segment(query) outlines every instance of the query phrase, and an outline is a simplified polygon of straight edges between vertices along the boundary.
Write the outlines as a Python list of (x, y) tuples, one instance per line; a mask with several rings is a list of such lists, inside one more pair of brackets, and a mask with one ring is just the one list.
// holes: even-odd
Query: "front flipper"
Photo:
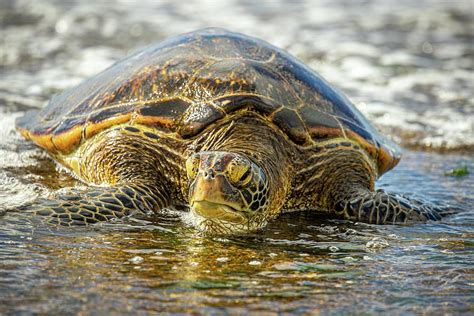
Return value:
[(137, 213), (148, 213), (166, 207), (167, 197), (155, 193), (143, 186), (132, 186), (126, 185), (121, 187), (90, 187), (88, 191), (82, 191), (75, 189), (71, 189), (64, 193), (60, 194), (54, 199), (47, 199), (41, 198), (34, 201), (34, 203), (23, 208), (23, 210), (29, 211), (37, 215), (43, 216), (48, 223), (57, 224), (64, 226), (82, 226), (95, 223), (101, 221), (108, 221)]
[(344, 218), (368, 223), (379, 224), (389, 224), (413, 222), (425, 222), (428, 220), (441, 220), (442, 210), (425, 202), (397, 194), (393, 193), (387, 193), (382, 190), (372, 191), (364, 190), (360, 190), (347, 195), (347, 198), (339, 202), (335, 206), (335, 210), (338, 215), (344, 216)]

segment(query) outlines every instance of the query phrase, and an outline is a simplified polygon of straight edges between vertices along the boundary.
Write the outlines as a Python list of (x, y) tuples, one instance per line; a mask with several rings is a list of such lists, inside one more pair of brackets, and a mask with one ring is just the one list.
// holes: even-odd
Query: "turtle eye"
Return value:
[(228, 178), (232, 184), (239, 186), (244, 186), (250, 182), (252, 178), (251, 166), (249, 162), (239, 159), (234, 159), (229, 165), (227, 171)]
[(199, 165), (200, 161), (198, 156), (194, 156), (189, 158), (186, 160), (186, 169), (189, 180), (193, 180), (196, 176), (198, 172), (199, 168)]

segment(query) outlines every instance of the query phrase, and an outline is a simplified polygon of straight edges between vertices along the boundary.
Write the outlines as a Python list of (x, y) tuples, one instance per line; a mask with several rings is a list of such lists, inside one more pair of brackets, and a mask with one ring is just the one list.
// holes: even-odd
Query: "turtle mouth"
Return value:
[(200, 201), (195, 201), (192, 203), (191, 210), (197, 215), (207, 219), (211, 219), (224, 221), (234, 223), (238, 223), (240, 224), (247, 221), (247, 219), (244, 215), (242, 211), (233, 206), (227, 204), (211, 202), (204, 200)]

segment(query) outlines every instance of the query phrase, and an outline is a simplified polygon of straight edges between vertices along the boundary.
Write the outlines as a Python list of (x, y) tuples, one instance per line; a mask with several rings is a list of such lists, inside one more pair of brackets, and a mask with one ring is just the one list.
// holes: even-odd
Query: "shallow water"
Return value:
[[(200, 1), (198, 5), (180, 4), (175, 1), (106, 2), (44, 1), (6, 1), (0, 4), (0, 212), (0, 219), (0, 313), (88, 314), (166, 311), (204, 313), (290, 312), (311, 313), (413, 313), (417, 314), (468, 313), (474, 310), (474, 210), (474, 96), (473, 4), (469, 1), (363, 1), (275, 1), (267, 5), (246, 1)], [(40, 107), (54, 93), (70, 87), (103, 69), (129, 52), (171, 35), (204, 27), (219, 26), (264, 38), (298, 56), (346, 93), (378, 127), (406, 148), (400, 166), (380, 179), (378, 186), (390, 191), (413, 194), (435, 203), (447, 204), (462, 210), (440, 222), (407, 226), (377, 226), (330, 220), (314, 213), (286, 214), (274, 221), (263, 231), (243, 237), (221, 238), (204, 237), (182, 223), (178, 214), (168, 213), (152, 218), (128, 219), (118, 223), (99, 225), (85, 229), (62, 229), (40, 226), (16, 211), (19, 206), (62, 187), (80, 185), (65, 173), (59, 172), (43, 152), (21, 138), (14, 130), (14, 119), (27, 109)], [(450, 170), (467, 166), (468, 176), (447, 176)]]

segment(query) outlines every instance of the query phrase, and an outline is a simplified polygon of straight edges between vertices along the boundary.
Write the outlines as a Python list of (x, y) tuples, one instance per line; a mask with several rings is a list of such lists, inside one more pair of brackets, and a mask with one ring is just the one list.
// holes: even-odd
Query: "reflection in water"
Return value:
[[(317, 313), (342, 312), (379, 313), (461, 313), (473, 308), (474, 212), (473, 140), (472, 23), (472, 3), (468, 1), (388, 1), (380, 2), (314, 1), (273, 2), (269, 4), (244, 1), (235, 3), (204, 1), (195, 6), (175, 1), (152, 1), (105, 3), (7, 0), (0, 4), (0, 174), (0, 214), (7, 213), (0, 218), (0, 313), (90, 314), (164, 311), (206, 313), (286, 312)], [(264, 230), (249, 236), (226, 238), (204, 237), (182, 223), (179, 213), (164, 214), (153, 218), (133, 219), (81, 229), (60, 229), (42, 226), (15, 210), (19, 205), (63, 187), (81, 185), (66, 173), (58, 171), (44, 153), (22, 139), (14, 130), (14, 119), (25, 110), (39, 107), (54, 93), (70, 87), (101, 70), (131, 51), (168, 36), (211, 25), (224, 27), (266, 39), (298, 56), (347, 93), (370, 119), (404, 145), (417, 148), (452, 151), (447, 154), (407, 151), (398, 167), (380, 180), (378, 186), (388, 190), (422, 196), (434, 203), (445, 203), (462, 210), (440, 222), (409, 226), (377, 226), (330, 220), (312, 213), (286, 214), (274, 221)], [(471, 173), (459, 177), (443, 175), (450, 169), (464, 167)]]

